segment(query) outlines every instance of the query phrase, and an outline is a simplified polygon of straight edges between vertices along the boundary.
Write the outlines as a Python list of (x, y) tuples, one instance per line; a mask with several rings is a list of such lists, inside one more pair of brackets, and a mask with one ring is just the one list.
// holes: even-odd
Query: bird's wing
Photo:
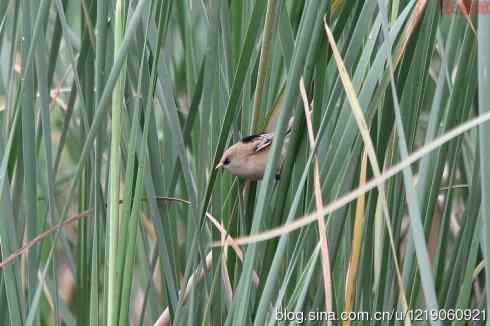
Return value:
[[(274, 133), (261, 133), (263, 134), (255, 135), (257, 144), (256, 147), (255, 152), (258, 152), (270, 146), (272, 143), (274, 137)], [(285, 142), (287, 142), (288, 136), (292, 130), (292, 124), (290, 123), (286, 131), (286, 135)]]
[(242, 139), (242, 143), (246, 144), (247, 143), (253, 143), (255, 146), (254, 152), (256, 153), (261, 151), (268, 147), (272, 144), (273, 137), (273, 133), (262, 133), (254, 135), (253, 135), (246, 137)]
[(255, 152), (259, 152), (264, 149), (268, 147), (272, 144), (273, 136), (273, 134), (271, 133), (265, 133), (261, 135), (260, 139), (257, 140), (257, 144), (255, 150)]

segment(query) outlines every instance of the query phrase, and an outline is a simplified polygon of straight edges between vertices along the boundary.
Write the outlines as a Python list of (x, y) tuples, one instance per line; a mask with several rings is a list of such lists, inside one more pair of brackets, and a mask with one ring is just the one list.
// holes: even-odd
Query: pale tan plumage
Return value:
[[(239, 142), (233, 145), (226, 150), (216, 168), (224, 168), (232, 174), (236, 176), (242, 177), (253, 180), (257, 180), (262, 179), (267, 164), (268, 154), (269, 154), (274, 137), (274, 133), (263, 133), (250, 136), (244, 138)], [(286, 137), (285, 144), (281, 153), (278, 166), (276, 170), (276, 178), (279, 177), (280, 168), (285, 155), (285, 148), (288, 136)], [(288, 127), (287, 134), (292, 130)]]

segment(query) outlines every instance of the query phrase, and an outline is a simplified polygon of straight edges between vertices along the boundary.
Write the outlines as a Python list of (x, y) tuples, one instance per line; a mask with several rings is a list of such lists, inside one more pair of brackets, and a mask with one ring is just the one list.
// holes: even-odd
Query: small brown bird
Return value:
[[(232, 174), (236, 176), (242, 177), (253, 180), (258, 180), (262, 179), (266, 168), (268, 156), (274, 137), (274, 133), (259, 133), (261, 134), (252, 135), (244, 138), (239, 142), (228, 148), (224, 153), (219, 163), (217, 164), (216, 169), (224, 168)], [(276, 179), (279, 179), (281, 165), (287, 151), (285, 151), (291, 129), (291, 123), (287, 131), (276, 172)]]

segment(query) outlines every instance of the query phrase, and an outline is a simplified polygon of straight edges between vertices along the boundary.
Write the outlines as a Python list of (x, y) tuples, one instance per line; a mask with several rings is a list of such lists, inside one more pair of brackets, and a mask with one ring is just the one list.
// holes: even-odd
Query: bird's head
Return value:
[(217, 170), (222, 168), (228, 171), (234, 175), (242, 175), (246, 166), (248, 160), (247, 159), (253, 152), (253, 148), (254, 148), (252, 144), (245, 144), (242, 142), (238, 142), (230, 147), (224, 152), (222, 157), (216, 167)]
[(233, 170), (234, 167), (236, 162), (235, 163), (235, 159), (237, 156), (237, 146), (233, 145), (224, 152), (222, 157), (217, 165), (216, 164), (216, 169), (220, 169), (222, 168), (228, 170)]

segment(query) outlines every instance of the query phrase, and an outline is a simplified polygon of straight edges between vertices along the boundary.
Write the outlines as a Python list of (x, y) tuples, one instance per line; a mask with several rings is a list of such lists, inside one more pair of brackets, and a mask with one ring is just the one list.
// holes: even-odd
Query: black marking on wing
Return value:
[(272, 144), (273, 136), (271, 133), (263, 133), (257, 140), (257, 144), (255, 150), (255, 152), (259, 152), (264, 149), (268, 147)]
[[(272, 144), (273, 138), (273, 134), (271, 133), (260, 133), (243, 138), (241, 142), (244, 143), (249, 143), (256, 142), (255, 152), (259, 152), (266, 148), (267, 148)], [(291, 129), (290, 128), (286, 131), (286, 135), (290, 134)]]
[(260, 138), (265, 134), (263, 133), (258, 133), (260, 134), (256, 134), (245, 137), (240, 141), (243, 143), (249, 143), (255, 141)]

